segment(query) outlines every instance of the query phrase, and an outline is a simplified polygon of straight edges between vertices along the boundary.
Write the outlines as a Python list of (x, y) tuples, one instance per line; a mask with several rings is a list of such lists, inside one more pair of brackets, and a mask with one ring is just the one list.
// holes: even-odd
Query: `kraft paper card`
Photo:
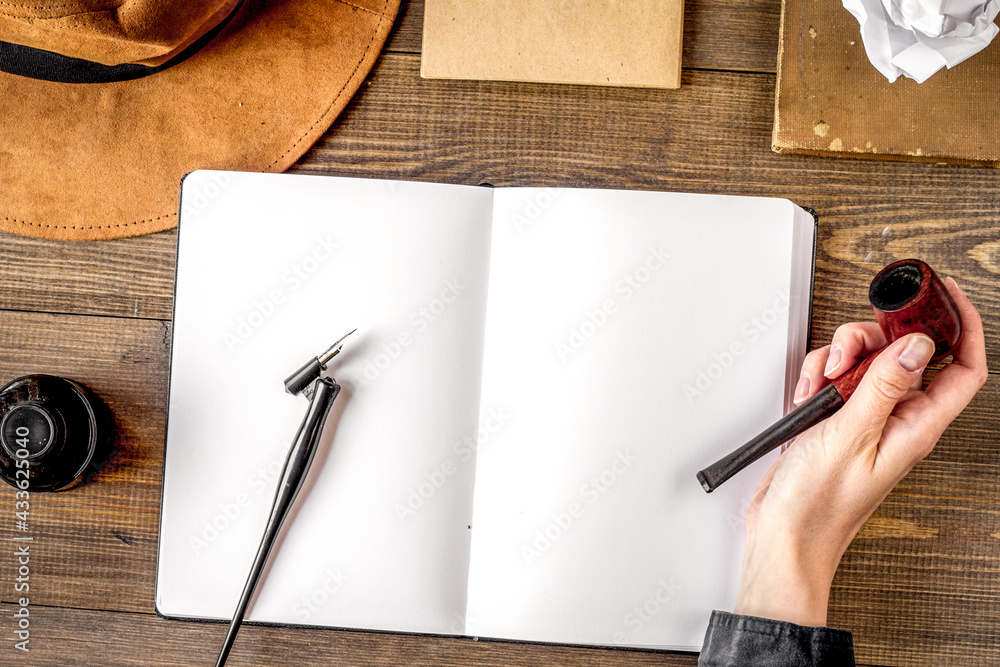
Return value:
[(421, 73), (424, 78), (476, 79), (644, 87), (674, 89), (680, 87), (683, 21), (683, 0), (639, 0), (628, 2), (613, 0), (426, 0)]

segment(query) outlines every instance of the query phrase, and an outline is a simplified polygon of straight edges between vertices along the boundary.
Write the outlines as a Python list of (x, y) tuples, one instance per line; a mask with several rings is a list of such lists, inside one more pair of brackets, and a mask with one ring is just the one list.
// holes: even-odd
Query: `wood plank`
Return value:
[[(996, 170), (837, 160), (775, 155), (769, 149), (774, 79), (769, 75), (687, 71), (682, 89), (671, 91), (420, 79), (416, 55), (387, 54), (369, 86), (352, 103), (335, 126), (294, 169), (301, 172), (384, 176), (476, 184), (626, 187), (769, 195), (784, 194), (818, 201), (864, 217), (885, 215), (904, 203), (916, 208), (937, 199), (952, 207), (957, 204), (984, 217), (996, 211)], [(941, 215), (926, 221), (944, 221), (956, 216)]]
[(45, 240), (0, 233), (0, 309), (167, 319), (171, 318), (176, 240), (175, 231), (134, 238), (90, 243)]
[[(686, 0), (685, 9), (682, 64), (686, 68), (763, 72), (775, 73), (780, 15), (781, 0), (758, 0), (748, 12), (746, 4), (730, 0)], [(424, 0), (404, 0), (394, 30), (386, 46), (386, 51), (404, 53), (421, 53)], [(845, 10), (845, 20), (852, 20)]]
[[(260, 626), (243, 626), (227, 665), (238, 667), (269, 665), (323, 666), (342, 665), (377, 667), (404, 665), (411, 667), (505, 667), (547, 665), (564, 665), (568, 667), (695, 667), (695, 655), (629, 650), (612, 650), (382, 633)], [(38, 667), (65, 667), (69, 665), (100, 665), (108, 667), (172, 667), (213, 663), (226, 630), (222, 624), (164, 620), (148, 614), (99, 612), (31, 606), (30, 654), (14, 656), (13, 661)], [(0, 603), (0, 614), (9, 619), (17, 607)], [(14, 652), (9, 645), (2, 650)]]
[[(293, 170), (297, 172), (507, 185), (556, 185), (671, 190), (787, 197), (816, 209), (821, 219), (813, 336), (819, 342), (828, 340), (840, 322), (871, 317), (865, 302), (866, 285), (877, 270), (893, 259), (917, 255), (946, 275), (955, 275), (985, 315), (991, 366), (1000, 368), (1000, 230), (1000, 170), (854, 161), (774, 155), (769, 147), (773, 80), (770, 75), (688, 72), (679, 92), (420, 80), (416, 55), (390, 54), (383, 58), (370, 86), (358, 96), (332, 130)], [(0, 308), (169, 319), (175, 234), (170, 232), (136, 239), (88, 244), (44, 241), (0, 235)]]
[(683, 67), (690, 68), (754, 72), (776, 73), (781, 0), (756, 0), (752, 5), (732, 0), (688, 0), (685, 4)]
[[(416, 56), (385, 57), (374, 84), (349, 107), (346, 116), (292, 171), (479, 184), (627, 188), (786, 197), (815, 209), (820, 217), (813, 338), (824, 342), (843, 321), (873, 318), (866, 302), (867, 286), (875, 272), (891, 261), (915, 255), (945, 274), (955, 277), (984, 314), (992, 367), (1000, 367), (1000, 241), (1000, 170), (932, 165), (865, 162), (777, 155), (769, 151), (774, 78), (767, 75), (687, 71), (680, 91), (535, 86), (528, 84), (420, 80)], [(416, 100), (410, 104), (395, 104), (398, 99)]]
[(417, 54), (421, 53), (422, 39), (423, 12), (424, 0), (401, 0), (399, 12), (389, 37), (383, 50), (384, 53), (412, 53)]
[[(118, 436), (111, 457), (87, 485), (61, 493), (31, 493), (29, 531), (16, 534), (32, 536), (32, 600), (37, 604), (64, 604), (69, 606), (152, 611), (164, 438), (169, 324), (158, 321), (117, 318), (0, 312), (0, 381), (4, 383), (27, 373), (46, 373), (68, 377), (86, 384), (103, 399), (116, 417)], [(0, 540), (9, 545), (16, 531), (13, 520), (14, 488), (0, 482)], [(12, 582), (13, 557), (0, 557), (0, 581)], [(0, 601), (14, 600), (13, 585), (0, 587)]]
[[(916, 255), (959, 280), (986, 317), (991, 366), (1000, 370), (1000, 170), (872, 163), (778, 156), (769, 152), (779, 1), (766, 0), (748, 8), (731, 0), (689, 0), (686, 6), (684, 87), (677, 92), (493, 83), (422, 81), (418, 74), (422, 1), (408, 2), (378, 69), (335, 127), (295, 169), (302, 172), (509, 185), (561, 185), (785, 196), (819, 211), (820, 227), (813, 335), (818, 346), (845, 320), (870, 318), (864, 292), (873, 273), (893, 259)], [(88, 383), (112, 405), (121, 426), (118, 454), (92, 483), (67, 493), (33, 496), (32, 527), (39, 546), (33, 604), (81, 608), (33, 607), (35, 649), (25, 664), (84, 664), (196, 664), (213, 655), (224, 632), (222, 626), (164, 621), (152, 615), (166, 389), (168, 323), (172, 300), (174, 232), (89, 245), (0, 236), (0, 382), (31, 371), (63, 374)], [(996, 600), (1000, 594), (1000, 376), (992, 375), (988, 385), (945, 435), (932, 456), (917, 467), (879, 509), (847, 553), (835, 582), (830, 621), (854, 630), (860, 663), (887, 665), (994, 664), (1000, 649)], [(232, 664), (495, 665), (542, 664), (695, 665), (694, 657), (354, 632), (253, 627), (243, 631)], [(11, 581), (10, 558), (1, 558), (0, 581)], [(0, 515), (0, 539), (9, 541), (13, 526)], [(12, 490), (0, 488), (0, 508), (12, 507)], [(10, 603), (14, 593), (8, 585), (0, 598)], [(58, 316), (11, 311), (72, 313)]]
[(829, 623), (853, 630), (858, 661), (883, 665), (995, 665), (1000, 649), (1000, 556), (1000, 443), (996, 429), (1000, 428), (1000, 377), (992, 374), (987, 384), (957, 421), (946, 432), (933, 453), (904, 479), (871, 518), (844, 557), (834, 583)]
[[(920, 656), (935, 656), (946, 663), (963, 656), (984, 657), (1000, 643), (1000, 612), (993, 603), (1000, 593), (1000, 451), (1000, 376), (994, 375), (975, 401), (945, 434), (935, 453), (909, 475), (881, 508), (848, 553), (836, 583), (830, 621), (857, 631), (861, 661), (879, 664), (919, 664)], [(81, 380), (100, 393), (116, 412), (122, 433), (120, 456), (90, 484), (64, 494), (34, 494), (31, 524), (38, 554), (32, 580), (34, 604), (114, 611), (152, 612), (164, 424), (168, 328), (161, 322), (136, 319), (0, 312), (0, 377), (9, 379), (28, 370), (61, 374)], [(12, 508), (13, 489), (0, 488), (0, 508)], [(0, 540), (11, 540), (13, 522), (0, 519)], [(11, 581), (10, 559), (0, 559), (0, 581)], [(14, 593), (8, 587), (0, 591), (0, 600), (11, 603)], [(538, 658), (525, 653), (524, 662)]]

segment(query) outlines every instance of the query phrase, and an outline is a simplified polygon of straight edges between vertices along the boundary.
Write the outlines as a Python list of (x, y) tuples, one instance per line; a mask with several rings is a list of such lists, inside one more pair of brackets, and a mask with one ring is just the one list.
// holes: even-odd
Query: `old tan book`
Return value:
[(778, 61), (778, 77), (772, 147), (775, 152), (895, 160), (1000, 166), (1000, 134), (997, 130), (995, 116), (1000, 100), (1000, 39), (951, 70), (942, 70), (922, 84), (903, 77), (891, 84), (870, 64), (861, 41), (858, 23), (836, 0), (784, 0)]
[(426, 78), (476, 79), (646, 87), (674, 89), (680, 86), (684, 0), (454, 0), (426, 0), (423, 39), (421, 73)]

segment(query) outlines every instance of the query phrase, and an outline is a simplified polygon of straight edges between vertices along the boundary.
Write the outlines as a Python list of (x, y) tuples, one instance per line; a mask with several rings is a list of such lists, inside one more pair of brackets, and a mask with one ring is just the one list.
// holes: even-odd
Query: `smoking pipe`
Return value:
[(778, 446), (795, 437), (840, 409), (853, 393), (873, 361), (887, 346), (897, 339), (911, 333), (924, 333), (935, 342), (936, 348), (930, 362), (939, 361), (952, 353), (960, 341), (962, 330), (959, 312), (950, 294), (935, 272), (921, 260), (908, 259), (891, 263), (875, 276), (869, 290), (869, 299), (877, 321), (887, 341), (886, 345), (859, 362), (829, 385), (737, 450), (697, 473), (697, 477), (706, 492), (711, 492), (735, 474)]

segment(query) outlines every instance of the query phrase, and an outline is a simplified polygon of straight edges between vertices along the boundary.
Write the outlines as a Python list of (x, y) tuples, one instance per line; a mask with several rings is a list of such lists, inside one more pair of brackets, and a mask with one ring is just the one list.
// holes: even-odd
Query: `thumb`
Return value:
[(910, 334), (895, 341), (879, 354), (869, 368), (851, 397), (835, 417), (842, 432), (855, 442), (865, 442), (878, 441), (887, 420), (898, 402), (921, 376), (935, 349), (934, 341), (924, 334)]

